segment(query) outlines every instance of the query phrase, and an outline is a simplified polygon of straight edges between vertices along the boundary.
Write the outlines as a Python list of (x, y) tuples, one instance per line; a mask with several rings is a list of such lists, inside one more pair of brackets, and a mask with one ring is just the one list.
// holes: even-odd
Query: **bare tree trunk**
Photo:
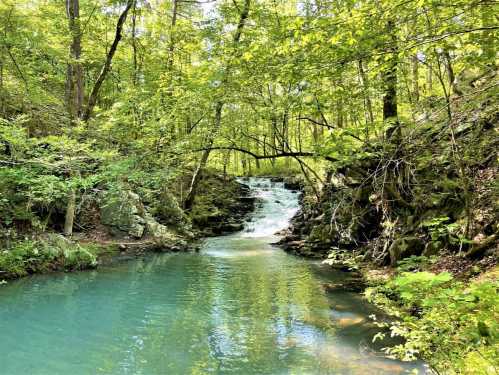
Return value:
[(88, 121), (92, 114), (94, 108), (97, 101), (100, 89), (107, 75), (111, 68), (111, 64), (119, 43), (122, 37), (122, 30), (128, 13), (134, 3), (135, 0), (128, 0), (126, 6), (124, 10), (121, 14), (119, 18), (116, 26), (115, 37), (113, 42), (107, 54), (106, 60), (103, 66), (95, 83), (91, 93), (89, 97), (87, 106), (83, 116), (83, 121)]
[(397, 42), (394, 28), (395, 28), (393, 20), (387, 23), (387, 32), (390, 37), (392, 42), (391, 55), (386, 67), (383, 68), (382, 77), (384, 87), (383, 106), (383, 120), (390, 125), (389, 126), (386, 133), (389, 140), (395, 135), (397, 144), (401, 139), (401, 131), (398, 119), (397, 87), (398, 54)]
[[(435, 51), (436, 60), (437, 64), (436, 75), (441, 85), (444, 95), (446, 102), (447, 113), (449, 121), (453, 120), (452, 119), (452, 111), (450, 99), (450, 87), (448, 91), (447, 89), (444, 78), (442, 74), (441, 59), (441, 57), (439, 53)], [(444, 72), (445, 74), (445, 70), (444, 68)]]
[[(282, 138), (283, 148), (282, 148), (284, 152), (289, 151), (290, 151), (289, 138), (289, 122), (288, 120), (289, 116), (288, 112), (288, 108), (287, 107), (283, 115), (282, 126)], [(285, 165), (289, 170), (290, 164), (290, 159), (286, 157), (285, 161)]]
[(136, 2), (134, 2), (132, 12), (132, 39), (133, 61), (133, 85), (137, 85), (138, 73), (137, 51), (136, 32), (136, 17), (137, 15)]
[[(343, 102), (341, 97), (339, 96), (338, 96), (335, 101), (336, 113), (336, 126), (339, 128), (343, 128), (344, 126), (343, 106)], [(341, 82), (340, 80), (338, 85), (338, 81), (335, 85), (338, 87), (340, 87), (341, 83)]]
[(369, 126), (372, 126), (374, 122), (373, 108), (371, 99), (369, 95), (369, 80), (364, 68), (363, 61), (359, 59), (358, 64), (359, 71), (361, 78), (364, 94), (365, 113), (366, 121), (366, 127), (365, 131), (366, 141), (369, 137)]
[(170, 31), (170, 39), (169, 43), (168, 52), (167, 69), (169, 76), (169, 91), (173, 80), (173, 76), (172, 71), (174, 59), (175, 41), (175, 27), (177, 22), (178, 4), (179, 0), (173, 0), (173, 4), (172, 17)]
[[(79, 7), (79, 0), (66, 0), (66, 12), (68, 19), (68, 25), (72, 38), (70, 48), (69, 62), (67, 66), (66, 89), (66, 100), (67, 110), (70, 118), (71, 128), (75, 126), (77, 121), (81, 118), (84, 98), (83, 75), (82, 67), (80, 62), (82, 49), (81, 48), (81, 33)], [(68, 193), (65, 217), (64, 232), (65, 236), (72, 236), (73, 228), (76, 206), (76, 191), (74, 187), (71, 187)], [(74, 172), (70, 171), (69, 178), (73, 177)]]
[(454, 71), (452, 65), (451, 57), (449, 52), (446, 48), (442, 53), (442, 55), (444, 59), (445, 67), (447, 72), (449, 83), (451, 87), (453, 92), (457, 95), (461, 96), (463, 94), (459, 88), (458, 88), (456, 80)]
[[(207, 147), (204, 150), (198, 165), (193, 175), (188, 193), (184, 202), (184, 208), (188, 210), (192, 208), (197, 191), (197, 187), (201, 178), (201, 175), (206, 165), (214, 142), (221, 125), (222, 113), (224, 103), (223, 98), (217, 101), (215, 107), (215, 119), (213, 128), (208, 137)], [(233, 44), (237, 45), (240, 40), (244, 26), (249, 15), (250, 5), (251, 0), (245, 0), (244, 7), (240, 15), (239, 21), (233, 40)], [(221, 86), (226, 86), (231, 67), (230, 62), (229, 62), (225, 69), (225, 73), (222, 82)]]
[(66, 209), (64, 229), (64, 235), (69, 236), (71, 236), (73, 232), (73, 228), (76, 209), (76, 192), (75, 188), (71, 187), (68, 196), (68, 201)]
[(485, 1), (484, 4), (480, 4), (481, 22), (484, 29), (480, 38), (480, 43), (482, 47), (484, 57), (486, 66), (492, 69), (496, 69), (496, 57), (497, 43), (495, 39), (494, 31), (487, 29), (488, 27), (496, 25), (494, 14), (497, 18), (497, 14), (494, 10), (492, 1), (489, 6)]
[(2, 116), (5, 115), (5, 110), (3, 88), (3, 80), (4, 82), (3, 75), (3, 55), (0, 55), (0, 113)]
[(69, 62), (67, 67), (66, 88), (66, 102), (67, 108), (72, 124), (79, 118), (81, 117), (81, 111), (83, 107), (83, 96), (84, 92), (83, 83), (83, 76), (82, 67), (80, 62), (82, 49), (81, 48), (81, 34), (79, 8), (79, 0), (66, 0), (66, 10), (68, 21), (69, 30), (72, 36), (70, 48)]
[(420, 98), (419, 87), (419, 63), (418, 56), (416, 53), (412, 58), (412, 71), (413, 95), (414, 103), (416, 104), (418, 103)]
[(194, 202), (195, 197), (197, 193), (197, 187), (202, 176), (202, 172), (204, 169), (208, 160), (215, 138), (214, 133), (218, 132), (219, 127), (220, 129), (222, 115), (222, 111), (224, 103), (221, 100), (216, 103), (215, 115), (215, 119), (213, 133), (209, 134), (209, 139), (205, 149), (202, 154), (201, 158), (197, 167), (193, 175), (192, 179), (188, 193), (184, 202), (184, 209), (190, 209)]
[(429, 96), (432, 94), (433, 88), (433, 73), (432, 64), (430, 60), (427, 65), (427, 91), (426, 95)]
[[(271, 120), (271, 141), (270, 143), (272, 147), (271, 153), (274, 154), (275, 154), (276, 146), (276, 135), (277, 119), (275, 115), (276, 114), (273, 114)], [(271, 158), (273, 159), (270, 159), (272, 167), (273, 166), (275, 166), (275, 162), (276, 162), (275, 158)]]

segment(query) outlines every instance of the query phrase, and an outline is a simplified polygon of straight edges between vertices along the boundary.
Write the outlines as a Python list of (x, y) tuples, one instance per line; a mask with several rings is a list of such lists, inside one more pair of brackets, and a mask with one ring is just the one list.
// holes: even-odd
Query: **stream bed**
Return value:
[(321, 285), (345, 278), (348, 274), (333, 270), (319, 262), (294, 257), (270, 245), (278, 239), (272, 234), (288, 225), (290, 219), (298, 209), (298, 193), (284, 189), (283, 184), (265, 179), (252, 179), (246, 182), (263, 202), (240, 233), (207, 239), (199, 253), (177, 254), (158, 254), (89, 271), (66, 274), (62, 273), (28, 277), (0, 287), (0, 374), (15, 375), (141, 374), (145, 375), (196, 374), (403, 374), (418, 369), (421, 375), (426, 371), (420, 363), (405, 363), (383, 358), (371, 344), (372, 337), (378, 330), (367, 316), (378, 312), (357, 294), (346, 292), (327, 292)]

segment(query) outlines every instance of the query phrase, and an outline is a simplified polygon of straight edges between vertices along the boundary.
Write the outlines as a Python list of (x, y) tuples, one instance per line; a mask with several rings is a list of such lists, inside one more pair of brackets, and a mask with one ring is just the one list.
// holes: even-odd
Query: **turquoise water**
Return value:
[(96, 271), (35, 276), (14, 282), (0, 288), (0, 374), (12, 375), (25, 374), (350, 374), (403, 374), (417, 366), (381, 358), (369, 347), (372, 335), (377, 331), (366, 316), (376, 312), (357, 295), (345, 292), (329, 293), (322, 288), (323, 283), (347, 277), (322, 265), (291, 256), (268, 244), (276, 238), (270, 235), (285, 225), (297, 208), (297, 196), (278, 185), (252, 181), (251, 186), (264, 202), (244, 232), (208, 240), (199, 254), (162, 254), (100, 268)]

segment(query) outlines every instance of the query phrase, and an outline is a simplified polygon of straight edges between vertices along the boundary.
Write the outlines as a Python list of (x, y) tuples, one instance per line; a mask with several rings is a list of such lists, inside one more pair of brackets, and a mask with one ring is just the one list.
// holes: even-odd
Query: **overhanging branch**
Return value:
[[(258, 155), (253, 152), (239, 147), (233, 146), (217, 146), (209, 148), (210, 151), (219, 150), (224, 150), (237, 151), (249, 155), (258, 160), (279, 158), (286, 157), (294, 157), (292, 158), (301, 157), (317, 157), (322, 158), (328, 161), (333, 162), (338, 161), (337, 159), (327, 156), (320, 155), (316, 153), (312, 152), (282, 152), (277, 154), (269, 155)], [(199, 148), (201, 149), (190, 150), (193, 152), (199, 152), (208, 150), (208, 148)]]

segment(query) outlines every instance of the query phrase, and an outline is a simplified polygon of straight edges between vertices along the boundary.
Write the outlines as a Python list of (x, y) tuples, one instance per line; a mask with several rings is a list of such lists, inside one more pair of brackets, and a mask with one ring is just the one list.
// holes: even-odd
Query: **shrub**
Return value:
[[(66, 270), (83, 269), (95, 267), (97, 263), (96, 253), (99, 251), (95, 248), (92, 248), (73, 243), (66, 240), (61, 236), (55, 235), (47, 240), (39, 241), (25, 240), (14, 244), (10, 249), (0, 252), (0, 278), (14, 278), (24, 276), (49, 270)], [(57, 237), (57, 241), (53, 239)]]
[[(386, 285), (369, 290), (367, 294), (369, 299), (401, 318), (393, 323), (380, 323), (379, 325), (390, 329), (392, 336), (400, 336), (405, 339), (404, 343), (384, 350), (391, 356), (410, 361), (420, 356), (438, 370), (446, 369), (445, 373), (484, 374), (494, 373), (494, 365), (499, 361), (499, 297), (498, 293), (499, 283), (495, 280), (475, 281), (467, 285), (462, 282), (454, 281), (449, 273), (434, 274), (427, 272), (408, 273), (404, 272)], [(383, 337), (383, 334), (378, 334), (376, 338)]]

